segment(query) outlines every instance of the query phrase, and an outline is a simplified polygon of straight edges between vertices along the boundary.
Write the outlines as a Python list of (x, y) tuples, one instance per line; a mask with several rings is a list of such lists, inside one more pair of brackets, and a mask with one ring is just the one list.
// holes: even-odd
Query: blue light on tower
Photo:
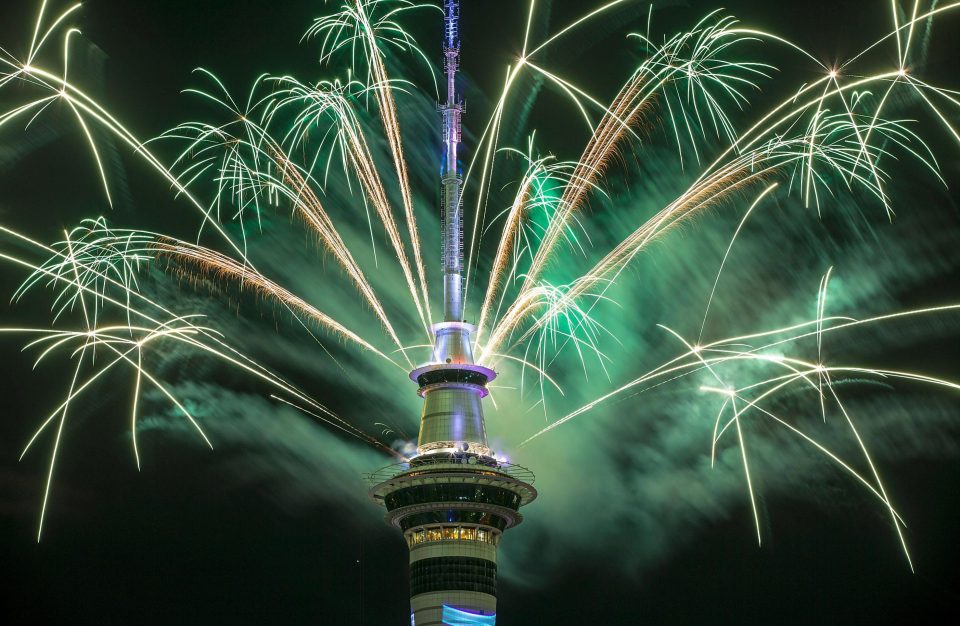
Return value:
[(457, 609), (444, 605), (443, 607), (442, 620), (443, 624), (449, 626), (494, 626), (496, 621), (496, 615), (480, 615)]
[[(460, 610), (444, 605), (442, 616), (443, 624), (447, 626), (495, 626), (496, 615), (483, 616)], [(415, 614), (411, 613), (411, 626), (416, 626), (415, 619)]]

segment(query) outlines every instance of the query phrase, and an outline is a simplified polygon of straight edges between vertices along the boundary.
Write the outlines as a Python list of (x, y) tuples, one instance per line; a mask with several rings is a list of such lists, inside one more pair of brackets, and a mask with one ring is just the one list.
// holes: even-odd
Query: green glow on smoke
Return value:
[[(781, 166), (657, 235), (571, 302), (565, 299), (606, 254), (685, 193), (730, 145), (725, 119), (741, 134), (775, 104), (743, 85), (756, 107), (741, 112), (734, 101), (710, 109), (708, 97), (722, 97), (687, 73), (662, 86), (634, 127), (653, 126), (617, 143), (618, 154), (592, 164), (599, 175), (570, 219), (562, 220), (564, 192), (577, 175), (578, 152), (537, 164), (501, 292), (492, 300), (502, 316), (523, 293), (540, 247), (557, 228), (557, 249), (530, 283), (543, 291), (537, 310), (556, 314), (523, 318), (501, 344), (513, 359), (526, 359), (550, 377), (509, 358), (490, 358), (501, 372), (486, 411), (495, 447), (537, 471), (543, 499), (518, 533), (542, 534), (552, 518), (573, 520), (549, 532), (556, 548), (546, 560), (522, 551), (537, 542), (519, 540), (504, 556), (507, 576), (515, 562), (534, 572), (571, 548), (606, 541), (629, 563), (653, 563), (701, 525), (743, 506), (754, 510), (762, 539), (765, 495), (788, 491), (816, 498), (811, 482), (851, 474), (758, 409), (728, 418), (757, 396), (751, 385), (782, 374), (789, 358), (830, 365), (886, 363), (886, 354), (955, 332), (955, 310), (886, 321), (761, 348), (764, 358), (731, 360), (631, 387), (520, 448), (521, 441), (688, 350), (675, 334), (697, 345), (833, 316), (863, 319), (899, 311), (911, 287), (955, 270), (959, 261), (956, 217), (911, 206), (916, 186), (936, 180), (920, 136), (938, 133), (939, 121), (907, 83), (901, 98), (885, 101), (880, 94), (895, 78), (876, 79), (872, 96), (862, 91), (765, 135), (751, 162), (725, 183), (751, 176), (765, 157)], [(29, 294), (50, 284), (58, 320), (43, 331), (40, 351), (62, 339), (89, 375), (115, 358), (132, 394), (131, 443), (157, 429), (265, 451), (238, 471), (272, 476), (296, 501), (329, 494), (346, 501), (363, 497), (358, 475), (381, 461), (373, 446), (401, 448), (415, 438), (420, 401), (407, 377), (403, 347), (430, 345), (411, 295), (420, 293), (415, 268), (408, 277), (394, 257), (396, 239), (413, 259), (393, 155), (384, 135), (382, 90), (370, 90), (372, 61), (359, 53), (351, 70), (365, 82), (257, 80), (248, 99), (208, 74), (195, 79), (201, 95), (183, 103), (202, 115), (147, 146), (161, 156), (141, 154), (165, 182), (177, 181), (192, 199), (203, 246), (238, 262), (246, 277), (199, 269), (157, 249), (157, 234), (122, 230), (107, 222), (87, 223), (51, 249), (31, 248)], [(882, 491), (844, 416), (851, 413), (876, 461), (908, 454), (934, 454), (956, 397), (920, 391), (919, 381), (849, 370), (825, 381), (820, 370), (762, 402), (764, 411), (785, 416), (869, 480), (857, 497), (885, 512), (891, 500), (866, 491)], [(527, 121), (515, 135), (533, 137), (518, 153), (488, 144), (480, 112), (467, 117), (477, 156), (465, 192), (483, 236), (474, 247), (468, 314), (476, 320), (519, 180), (555, 146), (535, 130), (541, 104), (536, 91), (507, 94), (504, 109)], [(394, 92), (428, 287), (434, 300), (439, 282), (435, 144), (436, 113), (429, 84)], [(277, 150), (296, 163), (385, 314), (379, 317), (332, 236), (310, 229)], [(82, 121), (139, 150), (140, 142), (81, 93), (66, 90)], [(368, 346), (253, 285), (260, 274), (346, 327)], [(332, 41), (343, 49), (326, 59), (330, 75), (346, 75), (347, 48), (369, 34), (361, 28)], [(386, 56), (399, 76), (423, 60), (406, 37), (389, 30), (403, 49)], [(56, 76), (31, 59), (32, 88), (57, 92)], [(724, 263), (724, 253), (752, 201), (772, 182), (780, 184), (745, 221)], [(324, 426), (298, 421), (292, 405), (266, 400), (273, 394), (310, 411)], [(42, 441), (67, 420), (69, 402), (51, 413)], [(714, 14), (697, 27), (721, 34), (735, 25)], [(385, 203), (397, 224), (395, 241), (377, 212)], [(426, 359), (427, 347), (409, 350), (411, 361)], [(580, 123), (580, 110), (569, 105), (570, 128)], [(768, 81), (741, 65), (743, 80)], [(366, 447), (334, 438), (331, 433), (375, 444)], [(784, 331), (750, 347), (796, 335)], [(705, 324), (704, 311), (716, 280), (716, 292)], [(793, 90), (805, 81), (777, 76)], [(193, 233), (162, 233), (192, 243)], [(723, 397), (728, 388), (743, 391), (744, 398)], [(599, 539), (590, 525), (613, 529)], [(495, 174), (483, 180), (485, 157)], [(670, 61), (690, 49), (679, 44)], [(79, 263), (83, 279), (69, 279)], [(595, 510), (589, 522), (575, 513)]]

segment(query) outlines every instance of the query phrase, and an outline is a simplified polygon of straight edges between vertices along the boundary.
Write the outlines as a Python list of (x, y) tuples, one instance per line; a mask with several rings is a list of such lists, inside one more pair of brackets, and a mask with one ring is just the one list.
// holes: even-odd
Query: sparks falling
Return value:
[[(750, 458), (751, 425), (761, 421), (779, 426), (842, 469), (886, 510), (909, 563), (903, 520), (885, 487), (880, 470), (837, 386), (854, 378), (909, 380), (956, 392), (958, 384), (932, 375), (827, 359), (822, 346), (832, 337), (904, 318), (960, 314), (955, 304), (858, 317), (856, 312), (832, 313), (828, 271), (815, 291), (816, 311), (810, 318), (723, 338), (710, 338), (708, 319), (727, 262), (747, 221), (780, 199), (792, 198), (820, 215), (844, 192), (893, 221), (896, 160), (918, 164), (932, 182), (943, 182), (936, 157), (924, 139), (941, 132), (960, 146), (958, 91), (931, 83), (911, 66), (924, 33), (939, 15), (960, 10), (960, 3), (902, 11), (892, 2), (893, 30), (848, 59), (829, 67), (798, 45), (715, 10), (675, 35), (653, 36), (650, 17), (627, 41), (642, 59), (613, 96), (593, 95), (550, 67), (546, 53), (628, 0), (600, 5), (539, 40), (533, 32), (538, 6), (530, 0), (521, 53), (510, 66), (459, 180), (459, 115), (464, 110), (449, 79), (445, 85), (444, 256), (445, 321), (476, 320), (473, 353), (483, 368), (517, 367), (547, 415), (546, 427), (528, 426), (525, 445), (575, 424), (604, 403), (688, 377), (708, 376), (698, 388), (700, 401), (717, 405), (706, 454), (712, 459), (729, 440), (738, 451), (758, 541), (762, 539)], [(26, 336), (38, 362), (61, 356), (69, 361), (72, 379), (24, 448), (24, 455), (42, 441), (51, 443), (37, 537), (50, 505), (62, 436), (73, 407), (109, 373), (128, 371), (132, 453), (139, 468), (137, 424), (147, 389), (158, 391), (213, 448), (200, 422), (149, 364), (177, 345), (199, 351), (270, 386), (273, 397), (399, 459), (402, 455), (244, 351), (242, 338), (221, 333), (216, 320), (154, 297), (142, 284), (153, 269), (200, 295), (255, 293), (310, 339), (337, 338), (344, 349), (402, 371), (431, 359), (433, 314), (424, 232), (401, 101), (408, 91), (432, 94), (438, 83), (434, 68), (403, 21), (436, 17), (436, 7), (403, 0), (352, 0), (314, 21), (305, 34), (332, 78), (309, 83), (283, 73), (256, 77), (246, 97), (236, 97), (212, 71), (200, 70), (187, 94), (204, 102), (206, 113), (150, 139), (138, 137), (71, 78), (71, 53), (80, 31), (69, 26), (80, 5), (56, 15), (44, 0), (20, 56), (0, 47), (0, 129), (8, 141), (53, 110), (67, 113), (86, 142), (106, 208), (112, 204), (111, 177), (100, 137), (124, 146), (172, 189), (171, 206), (196, 214), (197, 239), (111, 224), (101, 217), (86, 220), (50, 244), (3, 226), (0, 259), (27, 274), (14, 300), (39, 292), (50, 298), (50, 324), (0, 330)], [(618, 355), (617, 339), (607, 328), (612, 294), (653, 245), (687, 222), (709, 227), (712, 208), (742, 216), (725, 250), (696, 329), (651, 321), (678, 350), (673, 360), (639, 367), (629, 381), (590, 379), (603, 393), (564, 415), (547, 414), (548, 394), (566, 393), (556, 373), (571, 365), (604, 371)], [(677, 165), (693, 176), (664, 204), (645, 216), (630, 215), (630, 232), (605, 250), (592, 248), (590, 202), (604, 199), (619, 160), (664, 137), (676, 152)], [(299, 293), (253, 252), (265, 218), (289, 214), (336, 270), (323, 279), (341, 282), (362, 305), (364, 319)], [(581, 152), (562, 160), (533, 132), (522, 146), (502, 144), (510, 121), (521, 117), (530, 78), (554, 88), (570, 101), (570, 118), (590, 131)], [(821, 419), (839, 414), (859, 456), (853, 460), (832, 449), (775, 404), (778, 397), (806, 388)], [(820, 78), (809, 83), (781, 75), (755, 55), (767, 45), (796, 53)], [(791, 96), (759, 112), (749, 107), (771, 81), (787, 86)], [(433, 81), (391, 75), (391, 54), (429, 73)], [(566, 274), (565, 254), (584, 261)], [(909, 100), (920, 118), (897, 107)], [(385, 285), (402, 285), (402, 299)]]

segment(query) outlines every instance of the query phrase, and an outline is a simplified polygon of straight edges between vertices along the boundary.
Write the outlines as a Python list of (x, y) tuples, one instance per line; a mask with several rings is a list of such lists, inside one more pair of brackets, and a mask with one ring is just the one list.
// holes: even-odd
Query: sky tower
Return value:
[(433, 325), (435, 340), (431, 361), (410, 372), (424, 401), (416, 454), (408, 462), (389, 466), (371, 475), (371, 496), (387, 508), (386, 521), (402, 531), (409, 547), (410, 561), (411, 624), (415, 626), (471, 626), (496, 624), (497, 548), (504, 531), (523, 521), (518, 509), (536, 498), (531, 471), (498, 460), (487, 444), (481, 399), (487, 395), (486, 385), (497, 373), (474, 362), (472, 351), (473, 326), (463, 319), (463, 229), (461, 199), (462, 180), (457, 155), (464, 105), (457, 95), (456, 80), (459, 64), (459, 0), (444, 0), (444, 66), (447, 90), (446, 103), (439, 105), (445, 147), (441, 182), (443, 321)]

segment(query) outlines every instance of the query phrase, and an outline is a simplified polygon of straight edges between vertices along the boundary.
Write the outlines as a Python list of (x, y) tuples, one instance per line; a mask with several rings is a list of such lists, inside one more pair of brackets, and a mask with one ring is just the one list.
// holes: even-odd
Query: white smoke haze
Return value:
[[(682, 345), (654, 324), (659, 321), (695, 337), (707, 294), (735, 217), (720, 213), (702, 218), (723, 223), (712, 229), (701, 223), (674, 233), (644, 256), (612, 292), (617, 304), (597, 313), (619, 340), (603, 347), (613, 356), (608, 378), (592, 364), (588, 380), (570, 352), (563, 353), (568, 362), (555, 372), (567, 395), (548, 394), (544, 412), (536, 384), (519, 391), (519, 368), (502, 362), (498, 387), (485, 407), (492, 447), (537, 473), (538, 500), (523, 511), (526, 521), (508, 534), (500, 558), (502, 575), (516, 584), (536, 585), (586, 552), (616, 555), (609, 566), (640, 575), (695, 539), (703, 529), (750, 507), (740, 452), (732, 437), (722, 440), (714, 467), (710, 462), (711, 435), (719, 404), (716, 396), (700, 391), (699, 386), (715, 382), (705, 372), (643, 393), (627, 392), (518, 449), (518, 443), (548, 423), (683, 351)], [(942, 229), (926, 226), (929, 238), (900, 238), (894, 226), (823, 253), (818, 244), (822, 226), (811, 214), (784, 220), (798, 207), (780, 206), (758, 216), (735, 249), (716, 296), (705, 339), (787, 325), (814, 316), (818, 279), (834, 263), (837, 269), (829, 291), (828, 313), (867, 315), (894, 311), (906, 288), (955, 269), (958, 258)], [(244, 451), (212, 464), (239, 489), (248, 484), (270, 484), (276, 505), (292, 512), (318, 501), (328, 501), (367, 524), (381, 524), (382, 512), (369, 501), (361, 476), (393, 460), (361, 443), (335, 434), (324, 424), (255, 393), (240, 393), (209, 383), (180, 382), (174, 393), (205, 409), (200, 421), (216, 446)], [(274, 331), (253, 315), (232, 318), (229, 336), (244, 338), (244, 347), (256, 354), (271, 354), (311, 393), (312, 381), (323, 390), (315, 396), (343, 417), (375, 436), (397, 449), (411, 451), (421, 403), (405, 373), (379, 360), (359, 358), (320, 336), (333, 359), (299, 329)], [(957, 394), (931, 390), (919, 384), (857, 380), (838, 383), (836, 388), (881, 469), (920, 458), (955, 458), (960, 449)], [(743, 423), (764, 534), (775, 532), (778, 510), (766, 510), (766, 499), (784, 494), (838, 510), (854, 505), (868, 523), (889, 524), (885, 507), (862, 486), (808, 444), (754, 412)], [(957, 319), (935, 315), (826, 337), (826, 359), (869, 365), (885, 353), (956, 335)], [(833, 410), (823, 424), (815, 393), (797, 389), (770, 406), (862, 472), (868, 471), (840, 414)], [(165, 410), (165, 416), (142, 420), (141, 429), (156, 428), (188, 438), (197, 436), (187, 422)], [(347, 287), (334, 292), (318, 279), (315, 296), (331, 307), (352, 297)], [(769, 250), (790, 245), (790, 254), (776, 262)], [(741, 539), (748, 545), (755, 529), (745, 525)], [(909, 227), (924, 228), (924, 220), (904, 218)], [(177, 370), (177, 360), (165, 354), (167, 369)], [(266, 235), (282, 245), (282, 230)]]
[[(593, 314), (611, 332), (600, 347), (610, 358), (604, 371), (588, 356), (585, 373), (574, 350), (567, 346), (549, 371), (564, 387), (564, 396), (548, 389), (542, 403), (533, 373), (503, 360), (491, 398), (484, 402), (492, 448), (536, 472), (539, 498), (523, 511), (525, 523), (508, 534), (499, 555), (501, 574), (514, 584), (537, 585), (585, 553), (610, 555), (609, 567), (640, 575), (694, 540), (706, 528), (750, 508), (740, 450), (728, 432), (711, 465), (711, 435), (720, 403), (699, 386), (716, 382), (703, 372), (643, 393), (628, 391), (520, 448), (519, 443), (549, 423), (685, 351), (682, 344), (656, 325), (663, 324), (696, 341), (710, 290), (728, 244), (748, 202), (738, 198), (690, 221), (642, 252), (607, 295), (614, 301), (598, 305)], [(935, 303), (912, 291), (927, 282), (955, 276), (960, 263), (958, 212), (914, 205), (908, 189), (894, 203), (899, 215), (891, 224), (880, 207), (843, 194), (826, 204), (822, 215), (794, 200), (765, 203), (746, 223), (725, 266), (705, 328), (704, 341), (785, 326), (815, 318), (818, 281), (832, 267), (826, 314), (864, 317)], [(215, 383), (220, 368), (166, 353), (160, 366), (175, 395), (202, 409), (199, 420), (216, 447), (210, 462), (216, 473), (235, 489), (267, 483), (275, 505), (294, 514), (322, 500), (366, 524), (382, 524), (382, 511), (369, 501), (362, 475), (394, 461), (390, 457), (252, 389)], [(356, 426), (407, 455), (415, 444), (421, 402), (404, 370), (346, 346), (313, 328), (315, 338), (270, 303), (252, 302), (230, 284), (218, 285), (215, 293), (160, 279), (153, 286), (164, 301), (176, 300), (184, 310), (206, 310), (228, 338)], [(904, 382), (838, 381), (837, 389), (881, 469), (920, 458), (955, 458), (960, 451), (958, 394)], [(871, 523), (890, 525), (884, 505), (807, 443), (755, 413), (742, 420), (764, 535), (776, 531), (778, 512), (765, 504), (783, 494), (839, 509), (851, 505)], [(281, 208), (251, 242), (251, 256), (264, 273), (371, 338), (383, 331), (320, 249)], [(622, 167), (631, 184), (619, 184), (619, 169), (608, 178), (608, 199), (594, 198), (583, 214), (594, 252), (606, 250), (676, 195), (697, 172), (680, 168), (673, 150), (647, 147), (641, 159)], [(907, 319), (825, 336), (824, 360), (878, 366), (917, 346), (955, 340), (960, 324), (956, 314)], [(770, 406), (861, 471), (867, 470), (841, 415), (831, 411), (824, 425), (815, 393), (793, 390)], [(380, 254), (371, 281), (398, 329), (418, 326), (395, 262), (383, 254), (383, 232), (373, 232)], [(192, 427), (158, 398), (146, 399), (154, 412), (141, 419), (140, 430), (186, 439), (198, 437)], [(433, 136), (437, 120), (433, 102), (406, 93), (400, 110), (411, 136)], [(344, 238), (361, 265), (374, 266), (366, 221), (357, 215), (341, 222)], [(422, 178), (414, 189), (433, 189), (436, 166), (434, 149), (407, 142), (410, 171)], [(424, 250), (439, 250), (439, 225), (434, 196), (415, 198)], [(323, 200), (329, 211), (357, 205), (356, 191), (334, 177)], [(594, 261), (570, 249), (557, 276)], [(426, 263), (433, 298), (439, 283), (438, 263)], [(806, 341), (793, 353), (814, 359), (815, 341)], [(747, 546), (755, 530), (745, 524), (742, 538)], [(484, 285), (473, 285), (470, 298), (479, 299)], [(373, 145), (382, 159), (385, 145)]]
[[(195, 416), (215, 446), (209, 461), (212, 476), (202, 480), (220, 483), (231, 489), (240, 491), (261, 485), (269, 486), (257, 494), (290, 514), (301, 513), (320, 502), (333, 503), (345, 514), (360, 520), (371, 520), (380, 509), (368, 498), (362, 475), (384, 464), (383, 455), (365, 447), (346, 444), (328, 429), (297, 410), (255, 394), (240, 393), (207, 383), (181, 383), (171, 389), (188, 407), (202, 407)], [(180, 415), (167, 412), (142, 418), (137, 432), (142, 436), (169, 436), (188, 441), (199, 437), (195, 429)], [(162, 404), (163, 399), (153, 394), (147, 400)]]

